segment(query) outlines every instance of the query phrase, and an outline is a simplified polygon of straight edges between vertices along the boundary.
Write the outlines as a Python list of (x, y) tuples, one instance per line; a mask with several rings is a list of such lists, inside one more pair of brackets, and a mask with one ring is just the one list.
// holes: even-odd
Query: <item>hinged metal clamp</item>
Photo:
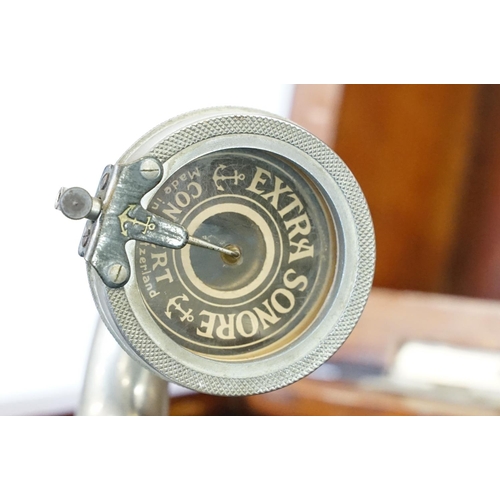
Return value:
[(79, 247), (79, 254), (94, 267), (105, 284), (112, 289), (126, 284), (130, 276), (130, 266), (125, 249), (126, 241), (137, 240), (169, 248), (180, 249), (188, 243), (220, 252), (235, 258), (240, 254), (233, 250), (220, 247), (208, 241), (190, 237), (184, 227), (150, 212), (140, 205), (142, 197), (158, 184), (163, 175), (163, 166), (155, 157), (145, 157), (133, 163), (126, 165), (108, 165), (103, 172), (97, 191), (93, 198), (84, 188), (75, 187), (69, 189), (61, 188), (55, 207), (72, 219), (88, 218)]

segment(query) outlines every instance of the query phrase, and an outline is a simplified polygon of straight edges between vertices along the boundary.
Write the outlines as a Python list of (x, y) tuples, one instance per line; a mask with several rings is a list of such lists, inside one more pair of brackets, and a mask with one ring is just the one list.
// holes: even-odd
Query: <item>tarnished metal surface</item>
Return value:
[(162, 163), (152, 157), (145, 157), (131, 164), (119, 165), (108, 165), (102, 175), (96, 195), (92, 197), (87, 191), (78, 187), (67, 189), (61, 187), (55, 207), (61, 210), (63, 214), (72, 219), (88, 218), (78, 251), (96, 270), (105, 284), (111, 288), (124, 286), (130, 276), (130, 266), (126, 257), (125, 244), (132, 239), (163, 247), (177, 249), (184, 247), (187, 243), (222, 253), (235, 258), (239, 256), (239, 252), (229, 249), (223, 248), (211, 242), (189, 236), (184, 227), (163, 217), (145, 210), (140, 204), (142, 199), (159, 181), (163, 173)]
[[(120, 160), (120, 164), (126, 164), (147, 156), (159, 159), (164, 169), (162, 181), (143, 198), (144, 205), (153, 207), (160, 188), (168, 195), (168, 181), (189, 162), (213, 152), (249, 148), (268, 152), (297, 165), (304, 178), (316, 186), (325, 205), (328, 223), (333, 223), (337, 249), (323, 245), (315, 249), (314, 259), (333, 258), (335, 265), (335, 275), (324, 298), (319, 297), (299, 336), (266, 355), (256, 359), (240, 359), (228, 362), (195, 353), (167, 335), (152, 317), (147, 298), (137, 282), (144, 279), (133, 261), (142, 244), (134, 240), (127, 248), (128, 259), (133, 265), (128, 283), (122, 288), (107, 287), (91, 266), (89, 273), (91, 287), (104, 321), (122, 347), (133, 357), (165, 378), (201, 392), (225, 395), (255, 394), (277, 389), (304, 377), (323, 363), (340, 347), (355, 325), (364, 307), (372, 282), (375, 254), (373, 231), (370, 215), (361, 191), (354, 178), (343, 162), (323, 143), (296, 125), (274, 116), (258, 111), (221, 108), (192, 113), (161, 125), (139, 140)], [(232, 322), (238, 319), (237, 313), (228, 311), (225, 325), (213, 330), (209, 320), (211, 311), (207, 309), (208, 315), (191, 306), (192, 298), (186, 294), (172, 295), (162, 291), (165, 301), (164, 319), (178, 318), (181, 322), (198, 322), (195, 331), (219, 337), (220, 347), (235, 341), (230, 333)], [(268, 206), (288, 185), (275, 184), (272, 191), (263, 189), (256, 174), (236, 168), (215, 168), (212, 180), (214, 187), (222, 196), (231, 195), (233, 188), (262, 191)], [(139, 233), (154, 221), (146, 214), (137, 215), (132, 209), (124, 214), (128, 206), (115, 216), (136, 218), (141, 224), (132, 224)], [(165, 268), (166, 258), (163, 254), (151, 256), (151, 270), (155, 263)], [(249, 322), (238, 330), (249, 335), (257, 334)], [(293, 224), (305, 231), (307, 226), (286, 219), (282, 222), (293, 228)], [(276, 308), (281, 311), (289, 310), (288, 302), (281, 302)], [(155, 276), (155, 281), (170, 280), (170, 274)], [(225, 314), (222, 310), (213, 312), (215, 318)], [(274, 298), (270, 295), (262, 297), (263, 303)], [(267, 311), (276, 323), (280, 318)], [(295, 233), (287, 237), (299, 245), (299, 240), (293, 240)], [(241, 250), (243, 263), (246, 255), (244, 246)], [(310, 222), (321, 225), (317, 216)], [(306, 251), (308, 243), (302, 242), (301, 248)], [(229, 239), (223, 245), (237, 244)], [(196, 187), (192, 186), (191, 194), (197, 194)], [(186, 206), (188, 198), (179, 198)], [(277, 211), (287, 212), (278, 204)], [(176, 196), (171, 189), (171, 202)], [(212, 269), (207, 263), (207, 273)]]
[(102, 322), (99, 322), (95, 334), (87, 368), (83, 390), (77, 413), (82, 416), (127, 415), (167, 415), (169, 406), (168, 383), (130, 357), (116, 342)]
[[(111, 287), (122, 286), (128, 279), (130, 275), (130, 268), (125, 250), (126, 242), (133, 239), (146, 241), (163, 246), (182, 248), (187, 243), (187, 233), (182, 227), (163, 218), (153, 215), (141, 207), (140, 202), (142, 197), (156, 185), (161, 177), (158, 172), (162, 173), (162, 166), (158, 161), (152, 158), (144, 158), (134, 163), (115, 167), (118, 171), (116, 183), (110, 200), (107, 206), (103, 207), (103, 212), (100, 218), (97, 239), (94, 247), (85, 252), (85, 259), (93, 265), (107, 286)], [(143, 164), (147, 165), (147, 170), (157, 169), (156, 176), (142, 176)]]

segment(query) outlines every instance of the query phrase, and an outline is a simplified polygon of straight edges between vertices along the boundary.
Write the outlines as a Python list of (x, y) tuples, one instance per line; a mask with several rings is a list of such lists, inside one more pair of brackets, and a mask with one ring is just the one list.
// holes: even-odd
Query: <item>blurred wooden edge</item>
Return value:
[(460, 215), (460, 223), (455, 242), (455, 258), (450, 264), (450, 272), (453, 292), (476, 297), (500, 299), (500, 233), (499, 229), (500, 211), (500, 142), (498, 134), (500, 127), (500, 85), (480, 85), (479, 89), (471, 157), (469, 163)]
[[(398, 350), (405, 342), (417, 340), (478, 349), (500, 350), (500, 302), (416, 292), (405, 292), (381, 289), (373, 289), (362, 317), (351, 335), (330, 361), (376, 366), (385, 369), (389, 368)], [(245, 402), (250, 413), (260, 415), (496, 415), (499, 413), (482, 403), (460, 404), (438, 400), (433, 397), (395, 394), (343, 381), (327, 381), (308, 378), (275, 392), (246, 398)]]
[(498, 415), (498, 413), (480, 405), (468, 405), (442, 401), (435, 399), (413, 396), (388, 393), (348, 383), (336, 381), (332, 382), (320, 380), (304, 379), (288, 387), (275, 392), (263, 395), (247, 397), (245, 402), (250, 413), (256, 415), (298, 416), (392, 416), (431, 415)]
[(344, 85), (328, 84), (323, 84), (319, 85), (313, 84), (297, 84), (295, 90), (291, 115), (291, 119), (322, 140), (326, 143), (331, 145), (335, 142), (336, 134), (343, 94)]
[[(376, 366), (388, 368), (398, 350), (405, 342), (419, 340), (472, 348), (500, 350), (500, 302), (415, 292), (405, 292), (381, 289), (373, 289), (362, 317), (353, 332), (331, 361)], [(281, 390), (262, 395), (239, 398), (226, 398), (195, 394), (172, 399), (171, 415), (487, 415), (496, 413), (480, 404), (472, 405), (456, 404), (423, 397), (398, 395), (373, 389), (344, 381), (326, 381), (307, 378)]]
[(358, 324), (345, 343), (334, 356), (333, 360), (386, 367), (390, 365), (396, 352), (407, 341), (414, 340), (445, 343), (456, 346), (483, 349), (500, 350), (500, 302), (420, 292), (400, 291), (374, 288), (371, 293), (364, 311)]
[(169, 416), (211, 416), (228, 414), (231, 401), (227, 398), (225, 398), (203, 394), (195, 393), (192, 394), (177, 396), (171, 398), (170, 403)]
[(249, 411), (244, 402), (243, 398), (237, 397), (231, 397), (215, 396), (198, 393), (191, 393), (172, 397), (170, 403), (169, 416), (225, 416), (250, 415)]

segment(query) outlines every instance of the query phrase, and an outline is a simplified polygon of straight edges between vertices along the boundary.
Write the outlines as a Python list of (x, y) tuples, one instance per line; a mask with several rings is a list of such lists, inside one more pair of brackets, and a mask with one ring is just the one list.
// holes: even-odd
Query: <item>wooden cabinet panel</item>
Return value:
[(477, 85), (346, 85), (338, 125), (337, 138), (333, 147), (349, 166), (358, 180), (365, 194), (373, 216), (377, 245), (377, 266), (375, 276), (375, 286), (440, 292), (449, 290), (448, 263), (453, 252), (464, 180), (468, 164), (473, 130)]
[(471, 158), (466, 181), (455, 248), (455, 258), (450, 264), (452, 284), (450, 291), (475, 297), (500, 299), (500, 85), (480, 85)]

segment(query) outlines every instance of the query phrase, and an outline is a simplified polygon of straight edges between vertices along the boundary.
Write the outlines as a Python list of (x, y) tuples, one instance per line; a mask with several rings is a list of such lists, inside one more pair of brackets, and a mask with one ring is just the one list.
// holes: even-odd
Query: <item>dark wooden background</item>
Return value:
[(377, 263), (374, 286), (465, 295), (473, 297), (500, 298), (500, 85), (299, 85), (296, 90), (292, 119), (317, 134), (342, 157), (357, 178), (366, 196), (374, 222), (377, 245)]

